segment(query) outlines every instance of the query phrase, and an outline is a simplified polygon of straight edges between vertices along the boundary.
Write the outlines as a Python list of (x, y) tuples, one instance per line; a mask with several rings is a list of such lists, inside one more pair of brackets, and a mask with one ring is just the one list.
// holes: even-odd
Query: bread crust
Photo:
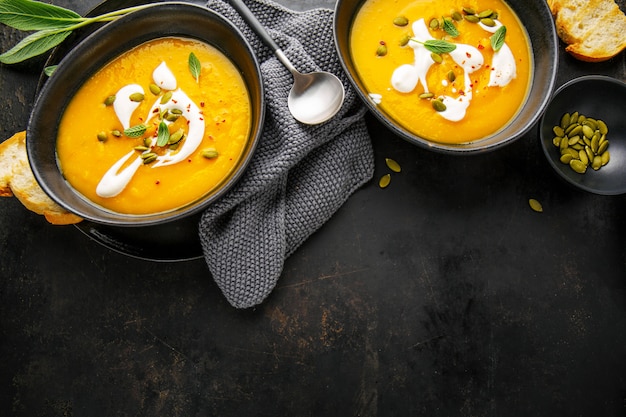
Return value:
[(52, 200), (41, 188), (35, 178), (28, 161), (26, 149), (26, 134), (22, 130), (0, 144), (0, 196), (5, 197), (15, 196), (27, 209), (45, 217), (49, 223), (57, 225), (75, 224), (83, 219), (71, 213), (64, 209)]
[(614, 0), (546, 0), (555, 19), (555, 25), (558, 36), (567, 46), (565, 50), (576, 59), (588, 62), (599, 62), (608, 60), (620, 54), (626, 47), (626, 17)]

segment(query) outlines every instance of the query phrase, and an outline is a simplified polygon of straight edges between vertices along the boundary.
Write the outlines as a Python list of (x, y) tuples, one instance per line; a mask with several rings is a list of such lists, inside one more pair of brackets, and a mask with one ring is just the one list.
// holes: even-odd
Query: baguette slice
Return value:
[(546, 0), (555, 18), (555, 24), (558, 35), (567, 46), (565, 50), (574, 57), (582, 61), (591, 62), (605, 61), (614, 57), (626, 49), (626, 17), (614, 0)]
[(0, 196), (6, 197), (15, 196), (27, 209), (44, 216), (49, 223), (59, 225), (75, 224), (83, 220), (79, 217), (68, 212), (52, 200), (40, 187), (35, 179), (29, 164), (25, 144), (26, 137), (25, 132), (20, 132), (0, 144)]

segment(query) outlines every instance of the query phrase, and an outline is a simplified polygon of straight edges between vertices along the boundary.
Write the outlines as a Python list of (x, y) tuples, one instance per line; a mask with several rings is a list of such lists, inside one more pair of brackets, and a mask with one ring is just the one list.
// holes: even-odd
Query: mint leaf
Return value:
[(506, 35), (506, 28), (503, 24), (503, 26), (499, 27), (494, 34), (490, 37), (490, 41), (492, 48), (496, 52), (500, 50), (504, 43)]
[(166, 146), (169, 140), (170, 136), (169, 130), (167, 124), (163, 121), (162, 120), (159, 124), (158, 129), (157, 142), (157, 146), (161, 147)]
[(443, 40), (431, 40), (426, 41), (422, 43), (425, 47), (425, 48), (431, 52), (439, 54), (444, 53), (450, 53), (456, 49), (456, 45), (450, 42)]
[(193, 77), (195, 78), (196, 82), (198, 82), (201, 71), (201, 63), (195, 54), (193, 52), (189, 54), (188, 63), (189, 69)]
[(455, 37), (459, 36), (459, 32), (455, 25), (453, 23), (451, 19), (447, 18), (443, 18), (443, 28), (450, 36)]
[(124, 130), (124, 134), (128, 137), (134, 138), (142, 136), (146, 131), (147, 130), (147, 126), (143, 124), (138, 124), (140, 125), (136, 125)]

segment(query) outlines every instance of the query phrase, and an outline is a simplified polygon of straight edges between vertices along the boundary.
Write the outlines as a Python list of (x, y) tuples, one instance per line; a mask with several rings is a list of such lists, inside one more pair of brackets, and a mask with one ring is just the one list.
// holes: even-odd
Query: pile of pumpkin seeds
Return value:
[[(401, 173), (401, 167), (398, 162), (393, 159), (389, 158), (385, 158), (385, 164), (392, 172), (397, 173)], [(390, 185), (391, 179), (391, 174), (387, 173), (382, 176), (379, 180), (379, 188), (385, 188)]]
[(568, 164), (572, 170), (580, 174), (584, 174), (589, 166), (596, 171), (610, 162), (610, 154), (608, 150), (609, 142), (607, 138), (608, 128), (605, 122), (601, 120), (588, 117), (577, 112), (566, 113), (562, 116), (559, 124), (553, 127), (553, 132), (555, 136), (552, 144), (560, 150), (560, 161), (564, 164)]

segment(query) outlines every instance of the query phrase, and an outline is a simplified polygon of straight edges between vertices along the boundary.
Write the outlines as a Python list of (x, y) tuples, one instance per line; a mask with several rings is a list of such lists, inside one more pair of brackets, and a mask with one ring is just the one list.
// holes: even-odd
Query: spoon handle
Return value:
[(229, 0), (230, 3), (237, 11), (259, 37), (271, 48), (273, 53), (280, 50), (278, 45), (266, 30), (255, 16), (245, 4), (242, 0)]

